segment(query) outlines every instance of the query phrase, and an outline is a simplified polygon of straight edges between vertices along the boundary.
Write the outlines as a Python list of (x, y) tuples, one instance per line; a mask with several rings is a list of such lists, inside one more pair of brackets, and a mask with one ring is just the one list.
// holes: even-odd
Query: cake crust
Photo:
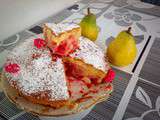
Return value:
[(19, 94), (19, 93), (16, 89), (11, 86), (10, 85), (6, 79), (6, 78), (3, 72), (2, 75), (2, 81), (3, 89), (6, 95), (12, 103), (16, 104), (19, 108), (31, 113), (35, 115), (42, 116), (47, 116), (54, 117), (65, 116), (78, 113), (88, 109), (96, 104), (106, 100), (109, 97), (113, 90), (113, 86), (112, 83), (110, 83), (106, 86), (111, 86), (109, 87), (111, 88), (106, 91), (102, 91), (98, 94), (96, 95), (92, 98), (82, 102), (78, 102), (75, 104), (66, 104), (61, 107), (57, 109), (54, 108), (50, 106), (47, 106), (34, 103), (29, 101), (25, 98)]

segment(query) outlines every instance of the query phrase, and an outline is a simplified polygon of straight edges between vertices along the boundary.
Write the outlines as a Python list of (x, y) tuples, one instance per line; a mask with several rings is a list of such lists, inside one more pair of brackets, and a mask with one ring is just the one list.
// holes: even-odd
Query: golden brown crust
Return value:
[[(104, 91), (104, 93), (100, 93), (99, 95), (96, 95), (92, 98), (85, 100), (87, 101), (79, 102), (75, 103), (70, 109), (68, 106), (68, 104), (67, 104), (60, 108), (56, 109), (52, 107), (47, 106), (33, 103), (25, 99), (23, 96), (19, 95), (18, 91), (14, 88), (9, 85), (8, 81), (4, 75), (3, 74), (2, 82), (4, 91), (6, 95), (9, 99), (10, 100), (20, 108), (28, 112), (31, 112), (33, 114), (43, 116), (53, 116), (51, 117), (60, 116), (64, 116), (78, 113), (88, 109), (96, 104), (105, 100), (109, 97), (111, 92), (112, 92), (113, 88), (107, 91)], [(112, 85), (111, 83), (110, 85)]]
[(40, 91), (37, 93), (32, 94), (28, 95), (23, 94), (17, 85), (15, 81), (11, 83), (13, 84), (11, 85), (10, 83), (10, 88), (11, 86), (13, 90), (14, 88), (18, 94), (18, 95), (22, 96), (27, 100), (35, 104), (39, 104), (52, 107), (56, 109), (57, 109), (65, 105), (68, 105), (69, 103), (69, 101), (67, 100), (50, 100), (50, 97), (47, 95), (49, 95), (49, 91)]
[[(12, 83), (12, 87), (14, 87), (14, 89), (17, 89), (18, 94), (22, 96), (29, 101), (36, 104), (39, 104), (52, 107), (56, 109), (61, 108), (59, 107), (66, 106), (71, 107), (73, 104), (74, 103), (68, 100), (58, 100), (52, 101), (54, 100), (49, 100), (49, 95), (48, 97), (49, 91), (40, 91), (37, 93), (32, 94), (28, 95), (22, 93), (20, 89), (18, 87), (16, 83)], [(87, 78), (91, 77), (96, 78), (98, 78), (96, 84), (98, 84), (102, 83), (102, 79), (104, 78), (105, 74), (102, 70), (99, 70), (93, 67), (93, 65), (87, 64), (82, 61), (84, 60), (78, 59), (77, 59), (69, 57), (63, 57), (62, 59), (64, 63), (68, 64), (72, 63), (70, 64), (76, 65), (78, 69), (76, 70), (75, 68), (75, 73), (72, 74), (76, 75), (77, 77), (79, 73), (76, 71), (81, 71), (81, 76), (82, 74), (85, 79), (85, 77)], [(85, 100), (83, 99), (85, 98), (81, 98), (75, 102), (78, 103), (79, 103), (79, 101)], [(66, 70), (68, 66), (67, 66), (65, 68), (64, 66), (65, 70), (66, 72)]]
[[(34, 98), (34, 95), (28, 95), (28, 96), (23, 94), (19, 94), (22, 96), (33, 103), (37, 104), (41, 104), (47, 106), (53, 107), (53, 108), (57, 109), (69, 103), (68, 102), (67, 100), (58, 100), (52, 101), (47, 98), (48, 97), (44, 98), (39, 98), (38, 100), (35, 96)], [(39, 94), (44, 94), (41, 92), (39, 92)]]

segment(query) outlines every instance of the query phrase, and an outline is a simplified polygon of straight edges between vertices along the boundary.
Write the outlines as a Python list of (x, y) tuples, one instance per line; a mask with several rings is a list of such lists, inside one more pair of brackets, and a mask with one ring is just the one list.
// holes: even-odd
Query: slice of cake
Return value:
[(44, 23), (44, 27), (43, 31), (46, 42), (47, 40), (47, 45), (54, 53), (59, 55), (62, 56), (66, 56), (70, 53), (74, 52), (79, 46), (79, 38), (81, 35), (81, 30), (80, 26), (79, 26), (75, 24), (67, 24), (69, 23), (63, 24), (58, 24), (50, 23), (46, 23), (45, 25)]
[(80, 42), (79, 49), (78, 49), (68, 57), (64, 57), (63, 59), (64, 65), (65, 63), (66, 72), (67, 76), (73, 76), (78, 79), (84, 81), (88, 86), (95, 85), (102, 83), (107, 73), (110, 68), (110, 66), (106, 63), (108, 63), (106, 60), (105, 55), (100, 48), (91, 41), (83, 37), (80, 37)]
[[(64, 58), (63, 61), (65, 65), (66, 71), (67, 76), (71, 76), (79, 80), (81, 80), (85, 82), (90, 85), (91, 83), (95, 85), (98, 84), (102, 83), (102, 80), (105, 76), (105, 72), (104, 72), (93, 67), (93, 65), (87, 64), (83, 62), (83, 61), (79, 59), (75, 59), (67, 57), (68, 58)], [(83, 78), (87, 78), (87, 80), (85, 79)]]

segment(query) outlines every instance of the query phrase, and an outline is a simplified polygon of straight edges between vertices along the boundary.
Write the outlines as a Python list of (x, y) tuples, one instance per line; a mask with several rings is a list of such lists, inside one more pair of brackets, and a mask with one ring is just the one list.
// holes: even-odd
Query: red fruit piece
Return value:
[(92, 84), (87, 84), (87, 87), (90, 88), (94, 85)]
[(72, 95), (72, 94), (70, 90), (68, 90), (68, 91), (70, 98)]
[(91, 96), (86, 96), (88, 97), (83, 97), (76, 100), (76, 102), (80, 103), (83, 102), (87, 101), (89, 99), (94, 98)]
[(86, 85), (91, 84), (91, 80), (89, 78), (85, 77), (81, 78), (81, 79)]
[(99, 90), (90, 90), (90, 92), (95, 93), (99, 92), (97, 91)]
[(87, 96), (92, 93), (93, 93), (93, 94), (98, 92), (98, 90), (89, 90), (89, 91), (83, 94), (83, 97)]
[(40, 38), (36, 38), (38, 39), (34, 39), (34, 46), (35, 46), (39, 49), (46, 46), (46, 42), (42, 39)]
[(115, 72), (111, 69), (109, 69), (107, 74), (104, 79), (105, 82), (112, 82), (115, 77)]
[(84, 92), (83, 97), (88, 96), (91, 92), (90, 91), (85, 93)]
[(94, 77), (96, 78), (90, 78), (92, 82), (94, 85), (98, 85), (100, 83), (98, 78)]
[(111, 90), (113, 88), (111, 87), (113, 86), (109, 85), (104, 88), (107, 90)]
[(9, 64), (5, 66), (5, 71), (9, 73), (17, 73), (20, 69), (19, 65), (15, 63), (9, 63)]
[(36, 59), (42, 55), (38, 54), (32, 54), (32, 58), (35, 59)]
[(82, 94), (85, 92), (82, 90), (78, 91)]
[(52, 57), (52, 61), (56, 61), (59, 57), (59, 56), (53, 54)]
[(65, 40), (62, 41), (57, 47), (53, 48), (53, 51), (56, 52), (54, 53), (62, 56), (66, 56), (75, 51), (79, 46), (78, 47), (79, 44), (77, 39), (75, 39), (75, 37), (71, 35), (70, 37)]

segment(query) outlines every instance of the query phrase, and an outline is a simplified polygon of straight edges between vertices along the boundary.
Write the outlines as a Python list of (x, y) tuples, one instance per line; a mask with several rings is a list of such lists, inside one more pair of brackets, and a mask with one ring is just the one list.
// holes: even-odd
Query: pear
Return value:
[(80, 24), (81, 28), (81, 32), (82, 36), (83, 36), (90, 39), (90, 40), (95, 41), (97, 38), (99, 31), (99, 29), (96, 22), (96, 15), (94, 15), (94, 14), (90, 12), (90, 8), (86, 9), (88, 10), (88, 14), (81, 20)]
[(131, 32), (131, 27), (129, 27), (127, 31), (121, 31), (115, 39), (109, 43), (109, 45), (107, 49), (107, 54), (109, 62), (114, 65), (117, 66), (121, 67), (126, 66), (130, 64), (134, 61), (135, 57), (136, 57), (137, 51), (135, 40)]

